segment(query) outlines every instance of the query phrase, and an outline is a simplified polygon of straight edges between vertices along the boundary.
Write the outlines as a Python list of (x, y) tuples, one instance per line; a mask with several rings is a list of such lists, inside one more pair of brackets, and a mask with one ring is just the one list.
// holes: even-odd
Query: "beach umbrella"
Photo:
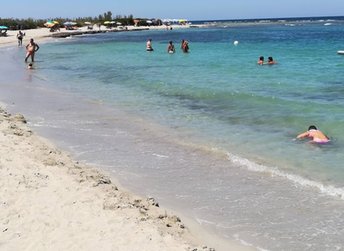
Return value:
[(3, 30), (8, 30), (8, 27), (6, 26), (0, 26), (0, 29)]
[(153, 22), (151, 20), (147, 20), (146, 23), (151, 24)]
[(53, 27), (54, 26), (59, 24), (59, 22), (58, 21), (54, 21), (50, 20), (48, 21), (43, 25), (49, 28)]
[(84, 22), (85, 25), (91, 25), (91, 22)]
[(55, 24), (51, 22), (47, 22), (43, 25), (46, 26), (48, 28), (50, 28), (54, 26)]
[(107, 25), (112, 23), (109, 21), (105, 21), (104, 24)]
[(116, 25), (122, 25), (122, 23), (120, 22), (116, 22)]

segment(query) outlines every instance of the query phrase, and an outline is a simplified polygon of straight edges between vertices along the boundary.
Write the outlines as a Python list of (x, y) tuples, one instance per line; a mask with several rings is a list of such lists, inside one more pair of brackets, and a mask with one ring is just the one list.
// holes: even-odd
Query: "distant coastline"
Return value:
[(193, 24), (202, 24), (210, 22), (251, 22), (249, 23), (255, 22), (268, 21), (272, 22), (291, 21), (319, 21), (329, 20), (342, 21), (344, 22), (344, 16), (315, 16), (313, 17), (289, 17), (271, 18), (265, 17), (267, 18), (256, 18), (236, 19), (219, 19), (199, 20), (191, 20), (192, 25)]
[(203, 20), (195, 20), (191, 21), (192, 25), (210, 25), (229, 24), (242, 25), (265, 24), (276, 24), (299, 23), (305, 23), (338, 22), (344, 22), (344, 16), (316, 16), (314, 17), (289, 17), (273, 18), (239, 19), (225, 19)]

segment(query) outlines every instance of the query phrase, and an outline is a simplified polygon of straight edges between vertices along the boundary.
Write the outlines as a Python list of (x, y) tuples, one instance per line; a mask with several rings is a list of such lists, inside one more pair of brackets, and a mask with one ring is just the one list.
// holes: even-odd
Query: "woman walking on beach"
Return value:
[(23, 33), (20, 29), (17, 35), (18, 42), (18, 46), (22, 46), (22, 42), (24, 35), (25, 37), (25, 33)]
[(27, 60), (30, 56), (31, 57), (31, 61), (34, 62), (34, 58), (35, 52), (36, 52), (40, 49), (39, 48), (38, 44), (33, 41), (35, 40), (31, 38), (29, 44), (26, 45), (26, 49), (27, 51), (25, 59), (25, 62), (27, 62)]

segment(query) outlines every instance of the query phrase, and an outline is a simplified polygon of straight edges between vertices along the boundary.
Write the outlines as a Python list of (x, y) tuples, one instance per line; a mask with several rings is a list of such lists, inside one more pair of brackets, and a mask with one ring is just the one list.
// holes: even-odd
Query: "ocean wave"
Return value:
[(304, 187), (309, 187), (317, 189), (321, 193), (330, 196), (336, 197), (344, 200), (344, 187), (335, 187), (331, 185), (325, 185), (320, 182), (307, 179), (298, 175), (285, 172), (280, 170), (276, 167), (271, 167), (256, 163), (245, 158), (237, 156), (231, 153), (227, 153), (227, 159), (233, 163), (233, 164), (238, 165), (242, 167), (247, 168), (247, 170), (261, 173), (268, 173), (274, 176), (285, 178), (291, 181), (296, 184), (300, 185)]

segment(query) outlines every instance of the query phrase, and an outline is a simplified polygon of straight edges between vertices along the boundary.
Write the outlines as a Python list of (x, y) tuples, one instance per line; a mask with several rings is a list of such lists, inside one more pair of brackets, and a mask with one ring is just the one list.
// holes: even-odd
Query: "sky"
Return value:
[(108, 11), (112, 12), (113, 16), (120, 15), (132, 15), (137, 18), (183, 18), (189, 20), (208, 20), (231, 19), (277, 18), (290, 17), (332, 16), (344, 16), (344, 0), (173, 0), (169, 1), (157, 0), (68, 0), (49, 1), (47, 0), (12, 1), (2, 0), (0, 10), (0, 18), (20, 18), (48, 19), (59, 17), (72, 19), (79, 17), (95, 17)]

